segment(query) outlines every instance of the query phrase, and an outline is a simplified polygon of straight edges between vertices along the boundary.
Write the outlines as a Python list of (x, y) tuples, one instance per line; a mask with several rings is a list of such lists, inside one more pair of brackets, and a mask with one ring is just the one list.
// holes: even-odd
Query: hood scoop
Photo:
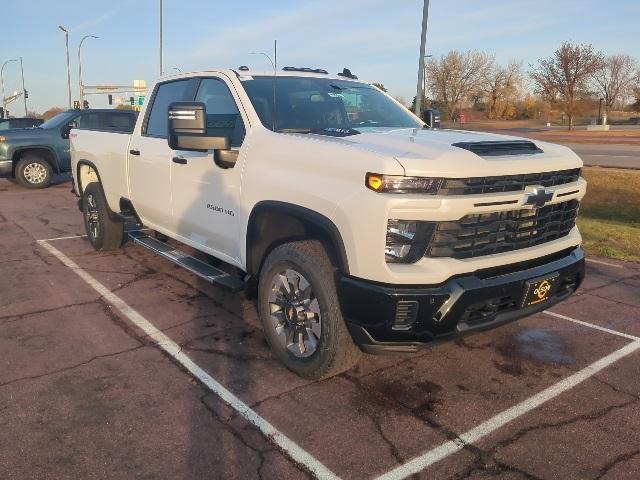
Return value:
[(494, 156), (523, 155), (539, 154), (544, 152), (531, 141), (483, 141), (481, 142), (460, 142), (451, 144), (453, 146), (470, 151), (482, 157)]

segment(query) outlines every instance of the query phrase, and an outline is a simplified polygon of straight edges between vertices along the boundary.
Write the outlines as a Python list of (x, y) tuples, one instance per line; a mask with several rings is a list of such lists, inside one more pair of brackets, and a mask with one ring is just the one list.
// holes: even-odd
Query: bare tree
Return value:
[(522, 63), (512, 59), (506, 67), (495, 65), (490, 70), (483, 83), (483, 88), (489, 104), (489, 117), (494, 119), (503, 117), (510, 101), (514, 103), (517, 99), (515, 98), (519, 91), (522, 83)]
[(371, 84), (376, 87), (380, 90), (384, 92), (387, 92), (387, 89), (382, 83), (374, 82)]
[(43, 120), (47, 120), (55, 116), (64, 111), (64, 109), (59, 107), (53, 107), (45, 111), (42, 115)]
[(435, 101), (444, 106), (449, 117), (454, 119), (459, 112), (462, 102), (481, 91), (483, 82), (487, 77), (494, 63), (492, 57), (482, 52), (471, 50), (466, 52), (452, 51), (438, 59), (431, 59), (427, 64), (427, 79), (431, 93)]
[(593, 76), (593, 83), (596, 90), (600, 97), (604, 99), (604, 103), (607, 113), (613, 108), (615, 104), (629, 98), (637, 81), (637, 74), (635, 60), (628, 55), (611, 55), (604, 60), (600, 68), (596, 70)]
[(594, 74), (601, 66), (603, 62), (603, 55), (599, 52), (595, 52), (591, 44), (579, 44), (568, 42), (564, 42), (551, 58), (539, 59), (537, 66), (531, 66), (530, 75), (536, 85), (536, 91), (553, 103), (560, 105), (569, 118), (569, 129), (572, 128), (574, 115), (576, 110), (576, 101), (589, 94), (589, 81)]

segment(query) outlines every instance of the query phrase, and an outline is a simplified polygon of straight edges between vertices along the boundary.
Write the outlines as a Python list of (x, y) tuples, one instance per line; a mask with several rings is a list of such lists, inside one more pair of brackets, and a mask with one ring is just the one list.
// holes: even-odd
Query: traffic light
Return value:
[(135, 99), (132, 95), (129, 99), (130, 101), (130, 105), (133, 106), (135, 105)]
[(89, 102), (87, 100), (83, 100), (83, 107), (84, 109), (88, 109), (90, 108), (89, 106)]
[(4, 108), (2, 107), (0, 107), (0, 118), (5, 118), (4, 112)]
[(29, 98), (29, 94), (27, 90), (25, 88), (24, 93), (24, 98), (27, 99)]
[(111, 105), (113, 104), (113, 96), (112, 94), (108, 94), (108, 104)]
[(80, 108), (80, 101), (76, 100), (74, 100), (73, 103), (73, 107), (75, 110), (79, 110)]

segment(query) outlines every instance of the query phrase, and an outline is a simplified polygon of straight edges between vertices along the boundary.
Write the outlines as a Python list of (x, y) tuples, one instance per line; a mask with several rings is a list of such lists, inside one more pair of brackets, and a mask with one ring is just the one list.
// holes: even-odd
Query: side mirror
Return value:
[(440, 113), (437, 109), (431, 108), (429, 109), (425, 109), (422, 114), (422, 120), (426, 123), (428, 127), (432, 129), (436, 128), (440, 128), (441, 124), (440, 117)]
[(71, 121), (66, 124), (62, 129), (62, 138), (67, 139), (68, 139), (70, 134), (70, 130), (74, 128), (77, 128), (77, 124), (75, 121)]
[(170, 148), (174, 150), (199, 151), (214, 150), (214, 157), (216, 164), (222, 168), (232, 168), (237, 160), (238, 152), (230, 150), (230, 138), (207, 136), (207, 117), (205, 104), (200, 102), (175, 102), (170, 104), (168, 111), (168, 143)]

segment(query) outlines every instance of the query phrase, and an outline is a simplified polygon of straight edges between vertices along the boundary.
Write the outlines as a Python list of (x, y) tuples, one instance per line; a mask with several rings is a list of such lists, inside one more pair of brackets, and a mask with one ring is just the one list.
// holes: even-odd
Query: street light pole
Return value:
[(427, 26), (428, 20), (429, 0), (424, 0), (423, 9), (420, 50), (419, 65), (417, 87), (417, 93), (415, 105), (415, 113), (418, 117), (421, 115), (423, 91), (423, 86), (425, 63), (426, 42)]
[(25, 87), (24, 77), (23, 60), (21, 56), (20, 59), (21, 76), (22, 82), (23, 97), (24, 105), (24, 112), (25, 118), (26, 118), (28, 114), (27, 107), (27, 95)]
[(10, 59), (5, 61), (0, 69), (0, 82), (1, 86), (2, 102), (3, 113), (2, 114), (2, 118), (5, 118), (6, 112), (6, 105), (5, 96), (4, 81), (3, 72), (5, 67), (8, 63), (18, 61), (15, 59)]
[(164, 75), (163, 74), (163, 0), (159, 0), (159, 64), (160, 76)]
[(85, 35), (81, 40), (78, 47), (78, 68), (79, 90), (80, 104), (82, 109), (84, 102), (84, 93), (82, 79), (82, 72), (81, 53), (81, 49), (83, 42), (88, 38), (92, 38), (97, 39), (100, 37), (93, 35)]
[(60, 24), (59, 29), (65, 34), (66, 54), (67, 65), (68, 95), (68, 109), (72, 109), (73, 105), (72, 105), (71, 82), (70, 66), (69, 45), (69, 40), (68, 38), (69, 34), (68, 29), (61, 25)]

